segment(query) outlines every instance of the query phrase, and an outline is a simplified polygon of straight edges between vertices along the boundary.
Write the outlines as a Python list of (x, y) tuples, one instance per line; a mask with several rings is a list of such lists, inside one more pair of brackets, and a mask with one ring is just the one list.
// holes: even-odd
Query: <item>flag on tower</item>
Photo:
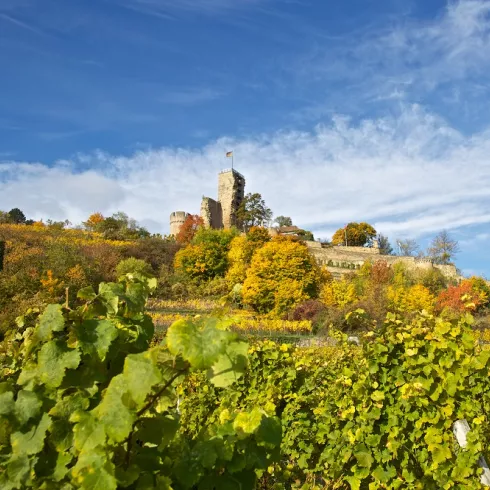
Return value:
[(226, 157), (233, 157), (233, 151), (228, 152), (226, 153)]

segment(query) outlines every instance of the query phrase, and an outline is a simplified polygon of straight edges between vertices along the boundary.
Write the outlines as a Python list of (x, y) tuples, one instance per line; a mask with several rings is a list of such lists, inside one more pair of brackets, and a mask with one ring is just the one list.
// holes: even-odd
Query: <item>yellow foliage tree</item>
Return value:
[(343, 279), (341, 280), (336, 280), (326, 283), (323, 287), (320, 295), (320, 299), (325, 305), (343, 308), (348, 305), (352, 304), (358, 300), (355, 284), (349, 281)]
[(304, 244), (287, 239), (274, 239), (255, 251), (245, 279), (242, 292), (244, 304), (251, 306), (257, 312), (279, 315), (306, 300), (317, 296), (321, 277), (320, 269)]
[(228, 254), (229, 268), (226, 275), (226, 281), (232, 286), (239, 283), (243, 283), (246, 277), (246, 272), (251, 262), (254, 252), (261, 247), (271, 239), (267, 229), (259, 227), (252, 227), (249, 231), (246, 236), (239, 236), (233, 239), (230, 246), (230, 250)]
[(99, 212), (96, 212), (89, 216), (89, 217), (86, 222), (83, 223), (85, 227), (89, 230), (93, 231), (97, 229), (97, 226), (105, 220), (104, 216)]
[(435, 302), (435, 297), (428, 288), (420, 284), (416, 284), (407, 288), (400, 286), (388, 286), (387, 295), (390, 309), (398, 311), (412, 312), (424, 310), (431, 312), (434, 310)]

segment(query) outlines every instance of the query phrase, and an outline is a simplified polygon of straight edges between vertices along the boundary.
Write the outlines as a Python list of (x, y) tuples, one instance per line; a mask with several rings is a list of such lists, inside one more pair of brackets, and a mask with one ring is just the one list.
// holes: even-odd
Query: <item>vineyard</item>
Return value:
[[(435, 269), (417, 275), (398, 264), (368, 263), (337, 281), (315, 263), (302, 242), (282, 237), (271, 239), (263, 229), (252, 229), (245, 237), (233, 231), (198, 230), (187, 244), (157, 237), (120, 241), (121, 231), (111, 235), (38, 226), (0, 225), (0, 237), (6, 244), (0, 282), (0, 489), (25, 489), (233, 489), (373, 490), (378, 489), (482, 489), (482, 461), (490, 461), (490, 313), (490, 285), (482, 278), (474, 277), (451, 283)], [(456, 423), (470, 426), (463, 446), (453, 432)]]
[[(2, 344), (0, 399), (0, 488), (10, 489), (31, 488), (137, 489), (144, 488), (352, 488), (481, 488), (480, 456), (488, 458), (490, 398), (490, 350), (483, 349), (473, 331), (471, 315), (448, 321), (423, 312), (407, 322), (390, 313), (381, 329), (364, 334), (361, 346), (347, 344), (345, 334), (332, 332), (337, 344), (328, 347), (302, 348), (267, 340), (244, 341), (232, 331), (237, 319), (199, 316), (175, 321), (167, 330), (162, 342), (153, 342), (154, 324), (144, 310), (148, 295), (156, 286), (156, 281), (137, 274), (128, 274), (118, 283), (101, 283), (97, 294), (90, 286), (77, 292), (81, 305), (73, 309), (53, 304), (41, 311), (31, 310), (17, 320), (17, 332)], [(455, 443), (452, 428), (455, 420), (466, 419), (472, 427), (464, 450)]]

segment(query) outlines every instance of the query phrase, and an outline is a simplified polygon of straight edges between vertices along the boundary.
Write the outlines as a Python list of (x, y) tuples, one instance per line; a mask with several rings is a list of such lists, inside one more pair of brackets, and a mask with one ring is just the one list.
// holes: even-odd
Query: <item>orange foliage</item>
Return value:
[(85, 227), (91, 230), (95, 230), (99, 224), (105, 220), (104, 216), (99, 212), (96, 212), (89, 216), (89, 217), (86, 222), (84, 222)]
[(463, 280), (458, 286), (451, 286), (446, 290), (442, 291), (438, 296), (437, 301), (437, 307), (438, 311), (447, 310), (458, 313), (466, 311), (476, 311), (483, 306), (488, 303), (488, 298), (485, 292), (477, 288), (472, 280)]
[(175, 238), (177, 242), (183, 244), (187, 244), (191, 242), (197, 232), (198, 229), (204, 225), (204, 223), (201, 217), (197, 215), (188, 215)]

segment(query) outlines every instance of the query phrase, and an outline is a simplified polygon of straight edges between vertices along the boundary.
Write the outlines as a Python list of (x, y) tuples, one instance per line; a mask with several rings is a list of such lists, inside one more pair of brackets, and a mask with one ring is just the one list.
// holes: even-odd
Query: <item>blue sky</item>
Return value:
[(0, 209), (19, 207), (33, 218), (69, 219), (76, 224), (95, 210), (108, 214), (122, 209), (156, 232), (168, 232), (168, 216), (172, 210), (198, 211), (202, 194), (215, 196), (218, 170), (230, 164), (224, 157), (225, 150), (235, 151), (235, 166), (247, 177), (247, 190), (260, 192), (276, 214), (290, 215), (297, 224), (312, 230), (319, 237), (328, 237), (344, 222), (366, 220), (392, 239), (414, 237), (424, 246), (440, 229), (447, 229), (462, 245), (457, 264), (467, 273), (490, 273), (490, 0), (427, 1), (387, 0), (97, 0), (1, 0), (0, 13)]

